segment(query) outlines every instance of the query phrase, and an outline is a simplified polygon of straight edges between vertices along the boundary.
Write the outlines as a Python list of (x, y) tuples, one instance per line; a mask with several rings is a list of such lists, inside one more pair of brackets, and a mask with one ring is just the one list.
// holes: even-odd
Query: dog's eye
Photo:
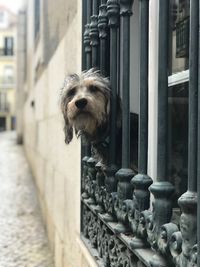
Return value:
[(73, 97), (74, 96), (76, 92), (76, 88), (72, 88), (72, 89), (68, 91), (67, 96), (69, 97)]
[(92, 93), (94, 93), (98, 91), (98, 88), (96, 86), (92, 85), (89, 86), (89, 91)]

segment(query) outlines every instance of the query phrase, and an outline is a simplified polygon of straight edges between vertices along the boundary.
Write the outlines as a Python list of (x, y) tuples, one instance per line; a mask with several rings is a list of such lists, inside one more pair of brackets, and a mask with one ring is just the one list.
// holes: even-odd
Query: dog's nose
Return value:
[(78, 109), (83, 109), (87, 104), (87, 99), (86, 98), (82, 98), (78, 100), (75, 102), (75, 106), (76, 105)]

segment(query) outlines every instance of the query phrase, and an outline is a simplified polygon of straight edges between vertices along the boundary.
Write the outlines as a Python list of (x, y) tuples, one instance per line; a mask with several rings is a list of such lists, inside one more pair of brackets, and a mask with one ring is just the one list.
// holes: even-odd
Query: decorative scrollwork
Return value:
[(197, 245), (198, 244), (194, 245), (190, 253), (189, 258), (189, 266), (193, 267), (197, 267), (197, 262), (198, 250)]
[(99, 42), (99, 38), (98, 23), (98, 17), (97, 15), (93, 15), (92, 17), (91, 15), (90, 31), (90, 34), (89, 32), (91, 42), (90, 43), (91, 46), (98, 46)]
[(105, 184), (105, 178), (104, 174), (102, 170), (102, 165), (99, 161), (95, 166), (97, 172), (96, 177), (96, 182), (95, 197), (97, 205), (95, 208), (96, 211), (102, 213), (104, 212), (104, 203), (103, 198), (104, 200)]
[(82, 160), (83, 166), (82, 164), (83, 168), (82, 173), (81, 188), (82, 194), (82, 198), (85, 199), (89, 198), (89, 194), (88, 196), (89, 190), (89, 182), (88, 171), (87, 162), (89, 158), (90, 157), (85, 156)]
[(161, 227), (160, 232), (158, 238), (158, 247), (160, 252), (165, 255), (169, 255), (170, 250), (169, 249), (170, 244), (170, 240), (172, 236), (173, 233), (178, 232), (178, 230), (179, 230), (177, 225), (172, 223), (169, 223), (162, 226)]
[(95, 198), (96, 181), (96, 170), (95, 168), (96, 162), (93, 157), (89, 158), (87, 162), (88, 168), (88, 193), (90, 198), (86, 201), (90, 204), (94, 204), (96, 203)]
[(176, 266), (181, 266), (180, 263), (181, 265), (181, 260), (180, 256), (182, 251), (182, 236), (180, 231), (173, 233), (171, 237), (169, 247), (171, 254), (173, 258), (174, 263), (175, 261)]
[(119, 25), (119, 13), (120, 9), (119, 5), (118, 0), (108, 0), (107, 5), (107, 10), (109, 21), (109, 26), (112, 27), (118, 27)]
[(97, 243), (98, 229), (98, 218), (91, 213), (93, 212), (88, 211), (89, 215), (88, 230), (88, 235), (91, 245), (96, 248), (97, 247)]
[(120, 15), (125, 16), (131, 16), (132, 14), (132, 7), (134, 0), (120, 0)]
[(91, 51), (90, 40), (91, 42), (90, 37), (90, 24), (86, 24), (85, 26), (84, 39), (85, 53), (90, 53)]
[(102, 39), (107, 37), (107, 26), (108, 28), (107, 22), (108, 24), (107, 19), (107, 6), (106, 4), (102, 4), (99, 8), (98, 24), (99, 32), (99, 37), (102, 38)]

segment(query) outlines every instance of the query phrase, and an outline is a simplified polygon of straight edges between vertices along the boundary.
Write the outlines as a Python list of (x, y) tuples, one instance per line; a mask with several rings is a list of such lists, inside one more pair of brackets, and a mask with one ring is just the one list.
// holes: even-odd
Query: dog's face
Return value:
[(84, 72), (80, 75), (75, 74), (67, 76), (62, 92), (61, 107), (65, 122), (65, 142), (69, 144), (73, 137), (73, 129), (74, 127), (77, 136), (81, 135), (85, 136), (87, 140), (94, 141), (97, 137), (99, 129), (106, 128), (108, 123), (109, 118), (110, 106), (110, 87), (108, 79), (102, 77), (98, 72), (91, 69), (90, 71)]

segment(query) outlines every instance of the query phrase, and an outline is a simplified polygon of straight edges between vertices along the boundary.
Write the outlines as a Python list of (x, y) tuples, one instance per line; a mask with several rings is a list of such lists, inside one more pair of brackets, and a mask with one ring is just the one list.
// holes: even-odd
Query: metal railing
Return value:
[[(99, 67), (101, 72), (110, 77), (113, 99), (111, 114), (111, 120), (109, 164), (104, 168), (91, 157), (90, 146), (83, 147), (82, 172), (81, 225), (82, 239), (91, 251), (95, 252), (95, 257), (100, 266), (112, 267), (125, 266), (173, 267), (200, 266), (197, 262), (197, 238), (198, 232), (198, 243), (200, 231), (197, 232), (197, 176), (198, 178), (198, 190), (200, 190), (200, 165), (196, 163), (200, 156), (200, 110), (198, 104), (200, 100), (200, 92), (198, 92), (198, 77), (199, 73), (198, 60), (199, 47), (198, 42), (199, 0), (190, 0), (190, 24), (189, 63), (190, 72), (189, 85), (189, 131), (188, 154), (188, 185), (187, 192), (182, 194), (178, 201), (181, 213), (177, 223), (172, 222), (172, 196), (176, 188), (168, 181), (167, 172), (168, 156), (167, 151), (168, 115), (168, 54), (168, 50), (169, 0), (159, 0), (159, 40), (158, 63), (158, 104), (157, 163), (157, 176), (152, 179), (147, 175), (148, 127), (148, 21), (149, 0), (139, 0), (140, 10), (140, 102), (138, 170), (137, 174), (130, 169), (130, 143), (129, 128), (130, 118), (129, 97), (129, 68), (130, 18), (132, 11), (133, 0), (102, 0), (99, 5), (97, 0), (83, 0), (83, 13), (86, 18), (85, 32), (83, 33), (85, 53), (83, 69), (88, 69), (92, 67)], [(116, 97), (117, 91), (122, 91), (122, 166), (116, 167), (116, 141), (115, 132), (116, 114)], [(106, 51), (110, 45), (110, 70), (105, 69), (108, 58)], [(150, 207), (150, 192), (153, 196), (152, 210)], [(198, 204), (198, 224), (200, 224), (200, 209)], [(116, 59), (120, 53), (120, 61)], [(200, 204), (200, 191), (198, 197)]]
[(0, 56), (13, 56), (14, 55), (14, 51), (13, 48), (0, 48)]

